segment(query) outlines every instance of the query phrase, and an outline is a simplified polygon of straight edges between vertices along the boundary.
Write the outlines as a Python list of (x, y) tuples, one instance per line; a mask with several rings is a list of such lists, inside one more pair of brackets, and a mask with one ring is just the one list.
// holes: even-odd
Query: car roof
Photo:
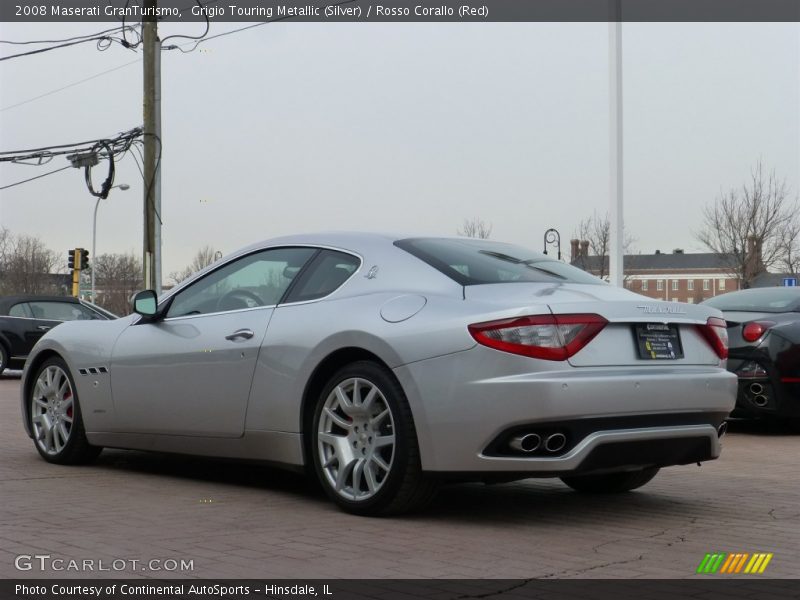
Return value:
[(76, 298), (72, 296), (40, 295), (12, 295), (0, 297), (0, 313), (6, 314), (11, 307), (21, 302), (42, 301), (54, 301), (79, 304), (81, 302)]
[(444, 240), (456, 240), (462, 243), (475, 243), (507, 244), (505, 242), (488, 239), (479, 239), (453, 235), (422, 234), (415, 232), (394, 233), (390, 232), (325, 231), (290, 235), (262, 240), (239, 249), (232, 254), (222, 258), (230, 258), (237, 255), (243, 255), (267, 246), (278, 245), (302, 245), (325, 246), (344, 249), (360, 253), (364, 253), (370, 250), (385, 249), (400, 240), (418, 238)]

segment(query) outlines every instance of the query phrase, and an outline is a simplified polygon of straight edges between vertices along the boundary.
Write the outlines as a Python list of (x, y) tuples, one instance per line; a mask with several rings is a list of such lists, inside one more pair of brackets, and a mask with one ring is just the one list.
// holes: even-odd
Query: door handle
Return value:
[(50, 327), (52, 326), (46, 326), (40, 325), (42, 326), (37, 326), (37, 329), (43, 331), (47, 331), (52, 328)]
[(233, 341), (250, 339), (254, 336), (254, 332), (249, 329), (240, 329), (224, 337), (226, 340)]

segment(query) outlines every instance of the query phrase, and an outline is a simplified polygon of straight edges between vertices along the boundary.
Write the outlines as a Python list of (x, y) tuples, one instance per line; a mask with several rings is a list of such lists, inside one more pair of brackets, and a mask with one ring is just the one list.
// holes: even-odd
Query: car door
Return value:
[(261, 250), (233, 260), (205, 275), (167, 300), (169, 306), (163, 320), (148, 323), (140, 321), (128, 327), (118, 339), (113, 349), (110, 373), (117, 430), (134, 433), (172, 434), (194, 436), (238, 437), (242, 435), (252, 379), (260, 347), (275, 306), (288, 288), (292, 279), (316, 252), (314, 248), (290, 247)]
[(77, 302), (50, 300), (31, 300), (27, 303), (34, 319), (29, 325), (25, 333), (26, 343), (28, 345), (26, 354), (41, 337), (51, 329), (63, 322), (80, 318), (81, 308)]
[(45, 329), (40, 329), (41, 324), (35, 319), (27, 302), (18, 302), (10, 307), (8, 311), (8, 316), (1, 319), (2, 323), (0, 334), (5, 341), (11, 359), (23, 359), (27, 357), (36, 341), (45, 333)]

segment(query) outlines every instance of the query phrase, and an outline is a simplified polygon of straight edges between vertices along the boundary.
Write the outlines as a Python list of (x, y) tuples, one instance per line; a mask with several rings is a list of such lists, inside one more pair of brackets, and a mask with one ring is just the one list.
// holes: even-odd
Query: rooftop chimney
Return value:
[(747, 250), (745, 258), (745, 279), (747, 280), (751, 279), (760, 273), (766, 270), (762, 258), (762, 243), (754, 236), (749, 236), (747, 239)]
[(581, 256), (586, 257), (590, 256), (589, 255), (589, 241), (585, 240), (581, 240), (583, 241), (580, 241), (580, 252)]
[(579, 243), (580, 243), (578, 239), (570, 239), (570, 261), (571, 263), (578, 259), (579, 255)]
[(662, 252), (658, 249), (656, 249), (655, 252), (656, 255), (660, 255), (661, 253)]
[(673, 250), (673, 254), (684, 254), (684, 250), (681, 248), (676, 248)]

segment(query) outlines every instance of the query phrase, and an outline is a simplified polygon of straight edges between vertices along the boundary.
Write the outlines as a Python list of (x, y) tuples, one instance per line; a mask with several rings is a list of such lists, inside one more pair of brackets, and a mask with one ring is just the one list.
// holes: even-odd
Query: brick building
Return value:
[[(717, 295), (740, 289), (739, 279), (731, 271), (731, 256), (714, 253), (686, 253), (681, 249), (675, 249), (669, 254), (658, 250), (653, 254), (632, 254), (624, 256), (624, 284), (627, 289), (655, 299), (693, 303), (697, 303)], [(571, 264), (598, 276), (608, 274), (608, 257), (589, 255), (589, 242), (571, 239)], [(753, 257), (752, 268), (757, 272), (765, 271), (761, 262), (759, 248), (751, 241), (750, 252)]]

